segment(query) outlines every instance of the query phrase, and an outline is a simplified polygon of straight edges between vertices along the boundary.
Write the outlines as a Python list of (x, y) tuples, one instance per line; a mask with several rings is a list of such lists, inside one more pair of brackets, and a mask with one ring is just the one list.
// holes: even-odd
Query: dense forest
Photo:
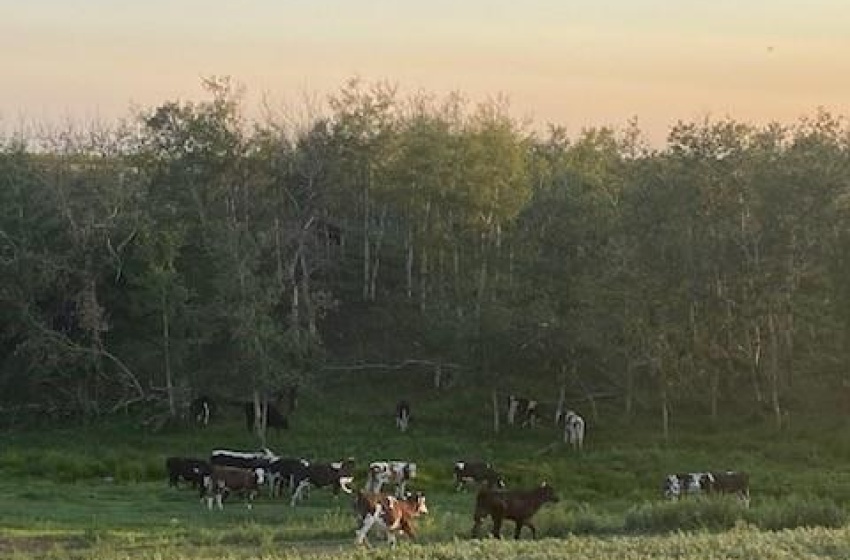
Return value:
[(56, 127), (0, 137), (0, 395), (4, 411), (44, 411), (56, 418), (89, 418), (140, 407), (178, 417), (191, 397), (206, 392), (262, 401), (281, 388), (350, 373), (359, 364), (377, 364), (399, 373), (404, 363), (449, 372), (493, 389), (508, 381), (566, 388), (576, 399), (603, 396), (626, 414), (656, 414), (665, 431), (676, 406), (713, 418), (733, 411), (763, 415), (783, 427), (793, 410), (839, 410), (850, 403), (847, 342), (850, 322), (850, 134), (846, 120), (821, 111), (794, 124), (751, 125), (724, 118), (674, 125), (662, 150), (649, 147), (635, 121), (620, 130), (602, 127), (570, 135), (560, 126), (532, 132), (498, 100), (472, 104), (460, 96), (400, 95), (390, 84), (350, 81), (328, 99), (328, 110), (248, 120), (240, 91), (228, 79), (208, 79), (206, 102), (165, 102), (110, 126)]

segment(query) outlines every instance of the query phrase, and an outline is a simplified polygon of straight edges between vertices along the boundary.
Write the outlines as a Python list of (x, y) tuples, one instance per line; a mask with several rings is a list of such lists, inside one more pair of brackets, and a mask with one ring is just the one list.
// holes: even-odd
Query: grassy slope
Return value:
[[(560, 446), (538, 455), (558, 438), (549, 425), (532, 430), (509, 429), (492, 435), (488, 394), (473, 388), (458, 388), (445, 394), (430, 390), (424, 377), (352, 372), (336, 384), (306, 393), (289, 431), (271, 435), (269, 445), (279, 453), (329, 461), (353, 455), (362, 466), (374, 459), (410, 459), (421, 464), (417, 485), (428, 493), (432, 515), (420, 523), (423, 543), (445, 543), (466, 539), (471, 523), (472, 495), (451, 490), (451, 464), (459, 458), (488, 458), (504, 471), (510, 486), (526, 486), (545, 479), (558, 488), (562, 501), (543, 510), (538, 519), (542, 536), (593, 535), (586, 541), (568, 540), (578, 558), (584, 545), (610, 551), (611, 546), (644, 547), (633, 556), (673, 554), (677, 537), (623, 537), (627, 527), (638, 531), (747, 523), (765, 527), (804, 525), (808, 516), (819, 524), (839, 524), (850, 499), (850, 448), (844, 419), (799, 419), (789, 432), (778, 434), (761, 422), (742, 418), (712, 427), (700, 419), (679, 420), (671, 442), (663, 443), (648, 418), (626, 423), (612, 411), (603, 411), (600, 421), (589, 420), (587, 451), (577, 455)], [(206, 456), (213, 447), (256, 448), (234, 408), (206, 430), (185, 430), (161, 434), (146, 433), (130, 418), (103, 425), (6, 432), (2, 436), (0, 496), (0, 552), (14, 548), (47, 554), (52, 549), (103, 553), (105, 558), (119, 551), (143, 557), (153, 550), (171, 549), (173, 554), (202, 557), (211, 550), (239, 555), (246, 551), (291, 551), (340, 554), (340, 545), (347, 552), (354, 528), (347, 501), (317, 491), (305, 506), (297, 508), (266, 498), (251, 512), (234, 503), (222, 513), (202, 511), (192, 491), (166, 488), (161, 465), (168, 454)], [(661, 475), (669, 471), (740, 468), (752, 472), (754, 503), (752, 512), (738, 512), (734, 503), (708, 507), (691, 504), (669, 508), (656, 505)], [(403, 395), (414, 403), (414, 425), (408, 434), (397, 433), (392, 422), (393, 403)], [(793, 533), (802, 540), (846, 539), (846, 530), (832, 533)], [(463, 556), (484, 557), (492, 554), (478, 544), (446, 545), (466, 547)], [(706, 549), (722, 549), (721, 541), (735, 535), (699, 537), (720, 540)], [(536, 549), (543, 558), (552, 541)]]

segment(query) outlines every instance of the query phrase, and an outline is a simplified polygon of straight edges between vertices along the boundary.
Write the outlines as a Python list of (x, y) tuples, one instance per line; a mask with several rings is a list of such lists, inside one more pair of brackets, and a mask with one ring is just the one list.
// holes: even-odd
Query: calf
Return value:
[(411, 416), (411, 410), (409, 402), (405, 400), (400, 400), (396, 406), (396, 426), (404, 433), (408, 428)]
[(478, 537), (482, 520), (489, 516), (493, 521), (492, 535), (496, 538), (501, 538), (500, 532), (503, 519), (508, 519), (515, 522), (514, 538), (519, 540), (522, 527), (527, 526), (531, 530), (532, 538), (536, 538), (536, 528), (530, 521), (531, 517), (547, 502), (556, 503), (558, 499), (553, 488), (544, 482), (535, 489), (524, 491), (519, 490), (481, 489), (477, 495), (472, 532), (473, 539)]
[(585, 422), (583, 418), (572, 410), (569, 410), (558, 419), (563, 423), (564, 433), (564, 443), (570, 445), (574, 450), (582, 450), (585, 431)]
[(507, 425), (514, 425), (518, 417), (522, 427), (533, 427), (537, 424), (538, 416), (537, 410), (538, 404), (536, 400), (510, 395), (508, 400)]
[(201, 426), (207, 426), (211, 418), (214, 406), (212, 399), (205, 395), (202, 395), (192, 400), (190, 404), (190, 413), (191, 417), (195, 423)]
[(219, 510), (223, 509), (223, 499), (225, 494), (229, 492), (236, 492), (242, 494), (247, 500), (247, 508), (252, 510), (252, 503), (258, 492), (259, 488), (264, 482), (264, 470), (259, 468), (252, 470), (223, 466), (213, 466), (210, 474), (204, 477), (202, 496), (206, 501), (207, 507), (211, 510), (215, 501)]
[(380, 462), (372, 462), (369, 466), (366, 485), (366, 489), (371, 492), (378, 493), (384, 484), (393, 484), (395, 487), (395, 495), (400, 498), (405, 495), (407, 482), (416, 477), (417, 471), (416, 463), (399, 461), (382, 461)]
[[(266, 407), (266, 428), (274, 428), (278, 431), (281, 429), (289, 429), (288, 419), (271, 403), (268, 403)], [(253, 402), (245, 402), (244, 407), (246, 422), (246, 426), (249, 431), (253, 430), (257, 419), (255, 407)]]
[(465, 488), (467, 484), (472, 482), (485, 483), (488, 488), (505, 488), (504, 480), (500, 474), (492, 468), (491, 463), (477, 462), (457, 461), (454, 467), (455, 489), (459, 491)]
[(413, 525), (413, 519), (419, 515), (428, 513), (424, 495), (420, 493), (408, 494), (402, 499), (382, 494), (359, 491), (354, 503), (355, 512), (361, 522), (360, 528), (355, 532), (357, 544), (367, 543), (366, 537), (370, 529), (377, 523), (386, 534), (391, 547), (395, 545), (397, 532), (407, 535), (411, 539), (415, 538), (415, 529)]
[(191, 483), (193, 487), (200, 487), (203, 483), (204, 476), (210, 474), (211, 470), (210, 464), (206, 461), (194, 458), (176, 457), (167, 457), (165, 463), (169, 481), (169, 486), (178, 487), (180, 479)]
[(334, 495), (338, 495), (340, 490), (348, 494), (352, 493), (350, 485), (353, 481), (354, 462), (352, 458), (340, 462), (321, 464), (309, 464), (296, 482), (296, 487), (291, 499), (290, 505), (295, 506), (303, 497), (311, 485), (320, 488), (327, 486), (332, 486)]

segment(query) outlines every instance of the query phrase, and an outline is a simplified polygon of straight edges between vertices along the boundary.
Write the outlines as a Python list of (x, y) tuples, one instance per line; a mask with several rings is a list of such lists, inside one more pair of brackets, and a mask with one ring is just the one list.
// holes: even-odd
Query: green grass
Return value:
[[(554, 443), (560, 434), (547, 425), (531, 430), (507, 429), (493, 435), (487, 393), (471, 389), (440, 393), (417, 385), (420, 380), (405, 378), (390, 396), (379, 376), (360, 375), (346, 379), (346, 384), (306, 394), (288, 432), (271, 433), (267, 444), (279, 454), (331, 461), (352, 455), (359, 462), (361, 483), (369, 460), (414, 459), (421, 469), (415, 486), (427, 493), (431, 514), (418, 522), (421, 545), (404, 545), (400, 557), (433, 558), (782, 558), (849, 557), (847, 519), (850, 496), (850, 448), (846, 423), (836, 419), (797, 419), (793, 430), (776, 434), (769, 422), (738, 417), (715, 427), (701, 418), (678, 419), (670, 442), (664, 442), (648, 417), (625, 421), (617, 411), (603, 410), (598, 422), (589, 418), (587, 449), (580, 455)], [(292, 509), (284, 499), (261, 498), (251, 512), (236, 500), (221, 512), (204, 510), (192, 490), (167, 488), (162, 462), (168, 455), (207, 456), (213, 447), (258, 448), (235, 409), (206, 429), (178, 429), (156, 434), (144, 430), (136, 418), (120, 416), (99, 424), (5, 431), (0, 438), (0, 557), (163, 558), (325, 557), (354, 558), (388, 557), (380, 544), (368, 551), (353, 549), (354, 522), (348, 499), (317, 490), (304, 505)], [(545, 506), (535, 519), (542, 540), (532, 545), (469, 540), (474, 491), (454, 493), (450, 471), (455, 460), (477, 458), (493, 461), (513, 488), (547, 481), (557, 489), (561, 502)], [(666, 472), (729, 468), (751, 472), (753, 506), (746, 510), (733, 500), (687, 500), (668, 504), (659, 499), (661, 479)], [(396, 393), (414, 401), (414, 422), (409, 433), (398, 433), (391, 418)], [(502, 532), (512, 535), (512, 522)]]

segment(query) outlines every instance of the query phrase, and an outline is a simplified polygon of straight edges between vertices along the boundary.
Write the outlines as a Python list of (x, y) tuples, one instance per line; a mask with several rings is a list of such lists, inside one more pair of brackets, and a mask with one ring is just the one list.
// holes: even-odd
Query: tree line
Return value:
[(570, 136), (562, 126), (532, 133), (498, 100), (472, 105), (461, 96), (401, 95), (391, 85), (350, 80), (328, 99), (328, 110), (302, 118), (246, 119), (240, 91), (227, 79), (208, 79), (204, 102), (165, 102), (109, 127), (65, 128), (6, 135), (0, 143), (0, 385), (7, 405), (27, 403), (66, 414), (99, 415), (154, 401), (176, 417), (188, 396), (211, 389), (253, 399), (260, 406), (281, 387), (339, 374), (329, 363), (390, 359), (452, 364), (493, 385), (508, 377), (568, 386), (584, 399), (610, 394), (628, 416), (644, 409), (658, 414), (666, 432), (673, 408), (686, 406), (714, 418), (726, 412), (753, 411), (771, 416), (781, 427), (794, 407), (837, 405), (850, 384), (846, 371), (850, 293), (850, 131), (845, 120), (821, 110), (793, 124), (752, 125), (725, 118), (680, 123), (671, 128), (664, 149), (650, 149), (635, 121), (620, 129), (598, 127)]

